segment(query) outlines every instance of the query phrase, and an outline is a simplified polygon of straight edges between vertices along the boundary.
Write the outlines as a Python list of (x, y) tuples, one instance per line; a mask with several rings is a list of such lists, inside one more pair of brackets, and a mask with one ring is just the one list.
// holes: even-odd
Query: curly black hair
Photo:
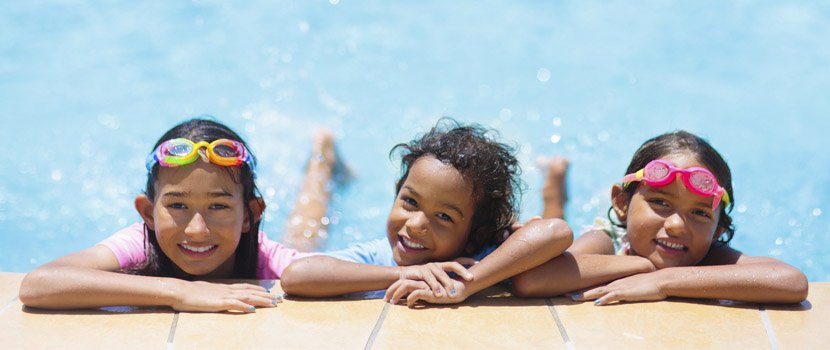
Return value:
[(401, 158), (401, 168), (402, 174), (396, 185), (396, 196), (407, 177), (411, 167), (417, 159), (430, 154), (445, 164), (450, 165), (459, 171), (464, 179), (473, 185), (473, 199), (476, 204), (464, 253), (470, 255), (477, 253), (485, 246), (499, 244), (502, 238), (500, 232), (507, 228), (516, 220), (518, 203), (521, 192), (520, 168), (512, 147), (496, 141), (497, 131), (475, 124), (463, 125), (451, 118), (441, 118), (431, 130), (408, 143), (397, 144), (390, 150), (390, 159), (398, 151)]

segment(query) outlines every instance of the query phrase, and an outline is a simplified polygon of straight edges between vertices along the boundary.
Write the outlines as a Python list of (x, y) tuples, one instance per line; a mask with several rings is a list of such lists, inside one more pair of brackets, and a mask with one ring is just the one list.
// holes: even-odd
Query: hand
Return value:
[(406, 296), (406, 303), (408, 307), (413, 308), (418, 300), (435, 304), (450, 304), (463, 302), (469, 296), (466, 292), (466, 287), (464, 283), (457, 280), (453, 280), (454, 286), (449, 295), (441, 296), (437, 296), (431, 291), (426, 283), (422, 281), (400, 280), (391, 285), (384, 299), (393, 304), (397, 304), (400, 299)]
[(653, 301), (666, 299), (667, 295), (661, 290), (661, 282), (659, 276), (659, 271), (656, 272), (644, 273), (633, 275), (616, 280), (604, 286), (596, 287), (579, 294), (572, 295), (572, 299), (577, 301), (594, 300), (595, 305), (606, 305), (613, 302), (630, 301)]
[(172, 308), (178, 311), (205, 311), (209, 312), (238, 311), (245, 313), (255, 312), (255, 307), (274, 307), (282, 301), (281, 297), (260, 286), (242, 283), (236, 284), (225, 284), (200, 281), (182, 281), (182, 284)]
[[(433, 262), (422, 265), (404, 266), (398, 267), (399, 279), (396, 283), (402, 280), (421, 281), (426, 284), (425, 289), (431, 291), (437, 297), (453, 294), (456, 285), (454, 280), (450, 278), (447, 272), (453, 272), (465, 280), (469, 281), (473, 280), (473, 276), (461, 263), (470, 263), (474, 264), (475, 260), (467, 258), (466, 260), (462, 260), (446, 262)], [(396, 284), (392, 284), (387, 291), (387, 296), (395, 295), (394, 291), (390, 292)], [(410, 285), (410, 291), (415, 289), (414, 285)], [(384, 299), (388, 301), (391, 300), (386, 297)]]

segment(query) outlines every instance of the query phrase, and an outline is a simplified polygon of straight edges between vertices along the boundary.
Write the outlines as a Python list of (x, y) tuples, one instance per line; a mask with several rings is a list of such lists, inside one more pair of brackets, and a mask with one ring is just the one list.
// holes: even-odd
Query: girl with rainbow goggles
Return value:
[[(255, 159), (240, 136), (226, 126), (212, 120), (193, 119), (173, 127), (159, 139), (146, 161), (148, 176), (145, 192), (135, 197), (136, 210), (143, 220), (119, 231), (93, 247), (57, 259), (34, 270), (25, 277), (20, 288), (20, 299), (26, 306), (55, 309), (85, 308), (115, 305), (148, 306), (168, 306), (176, 310), (210, 312), (235, 311), (249, 313), (260, 307), (275, 307), (282, 297), (261, 286), (246, 284), (224, 284), (198, 281), (204, 279), (278, 279), (289, 262), (309, 255), (271, 240), (258, 228), (265, 205), (255, 184)], [(333, 137), (315, 137), (315, 151), (328, 159), (307, 165), (305, 181), (298, 197), (306, 199), (303, 207), (296, 206), (294, 210), (307, 210), (312, 215), (319, 215), (314, 221), (318, 223), (325, 212), (328, 196), (312, 211), (310, 198), (317, 198), (323, 193), (332, 174)], [(289, 229), (284, 236), (304, 236), (303, 232)]]
[[(730, 170), (724, 159), (709, 143), (697, 136), (683, 130), (657, 136), (647, 141), (636, 151), (620, 184), (613, 185), (611, 191), (612, 205), (608, 212), (609, 222), (598, 219), (597, 225), (586, 230), (563, 255), (514, 278), (514, 291), (523, 296), (554, 296), (568, 293), (576, 301), (593, 300), (596, 305), (627, 301), (661, 300), (668, 297), (711, 298), (764, 303), (794, 303), (806, 300), (808, 285), (805, 275), (797, 269), (781, 261), (769, 257), (745, 255), (727, 245), (735, 232), (728, 212), (734, 204)], [(550, 169), (545, 188), (553, 188), (550, 193), (564, 193), (564, 168)], [(560, 201), (549, 201), (546, 194), (546, 212), (562, 212)], [(550, 204), (561, 208), (547, 208)]]

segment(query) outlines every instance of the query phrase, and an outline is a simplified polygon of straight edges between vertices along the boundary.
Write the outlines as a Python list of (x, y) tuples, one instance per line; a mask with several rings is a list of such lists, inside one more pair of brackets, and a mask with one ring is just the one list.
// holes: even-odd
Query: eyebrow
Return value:
[[(441, 201), (443, 202), (439, 202), (440, 205), (458, 213), (459, 214), (461, 218), (462, 218), (466, 217), (459, 207), (451, 203)], [(415, 195), (420, 197), (421, 195), (415, 190), (410, 186), (407, 185), (403, 187)]]
[[(169, 191), (171, 192), (166, 192), (161, 196), (166, 197), (174, 197), (178, 198), (187, 197), (191, 194), (189, 191)], [(219, 190), (217, 191), (212, 191), (207, 193), (208, 196), (213, 198), (224, 197), (233, 197), (233, 194), (224, 190)]]
[[(711, 209), (711, 203), (708, 203), (704, 200), (696, 200), (694, 204), (698, 206), (705, 207)], [(673, 196), (675, 195), (671, 193), (660, 188), (653, 188), (652, 186), (652, 191), (654, 191), (660, 194), (662, 194), (666, 196)], [(696, 197), (701, 197), (697, 195), (693, 193)]]

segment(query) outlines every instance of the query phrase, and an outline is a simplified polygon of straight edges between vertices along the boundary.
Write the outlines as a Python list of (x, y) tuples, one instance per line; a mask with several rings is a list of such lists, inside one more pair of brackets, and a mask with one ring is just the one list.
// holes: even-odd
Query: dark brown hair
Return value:
[[(243, 188), (243, 201), (249, 220), (250, 231), (241, 235), (235, 254), (235, 264), (231, 278), (248, 279), (255, 279), (258, 260), (258, 251), (259, 219), (254, 215), (250, 205), (250, 200), (261, 197), (255, 183), (255, 174), (247, 163), (239, 167), (227, 167), (226, 171), (236, 183), (241, 183)], [(242, 142), (250, 152), (250, 148), (240, 136), (228, 127), (214, 120), (206, 119), (211, 117), (206, 116), (186, 121), (176, 125), (159, 138), (153, 147), (153, 151), (164, 141), (176, 138), (186, 138), (195, 142), (205, 141), (210, 142), (223, 138)], [(193, 279), (199, 276), (191, 276), (178, 269), (175, 265), (162, 251), (157, 240), (155, 232), (145, 224), (145, 250), (147, 257), (147, 264), (133, 272), (137, 274), (154, 276), (173, 277), (185, 279)], [(160, 166), (156, 163), (148, 174), (146, 186), (144, 193), (153, 201), (156, 195), (155, 190), (155, 184)], [(255, 161), (252, 151), (251, 156)]]
[[(691, 133), (681, 130), (663, 134), (650, 139), (643, 143), (635, 153), (627, 169), (626, 174), (633, 173), (643, 168), (651, 161), (676, 153), (688, 152), (694, 154), (698, 161), (713, 173), (720, 185), (725, 189), (729, 196), (730, 202), (728, 206), (720, 206), (720, 218), (717, 226), (724, 228), (724, 232), (716, 242), (721, 245), (725, 245), (733, 238), (735, 229), (729, 214), (734, 206), (735, 200), (733, 192), (731, 172), (729, 166), (721, 155), (705, 140)], [(624, 188), (624, 192), (630, 200), (641, 182), (633, 182)]]

